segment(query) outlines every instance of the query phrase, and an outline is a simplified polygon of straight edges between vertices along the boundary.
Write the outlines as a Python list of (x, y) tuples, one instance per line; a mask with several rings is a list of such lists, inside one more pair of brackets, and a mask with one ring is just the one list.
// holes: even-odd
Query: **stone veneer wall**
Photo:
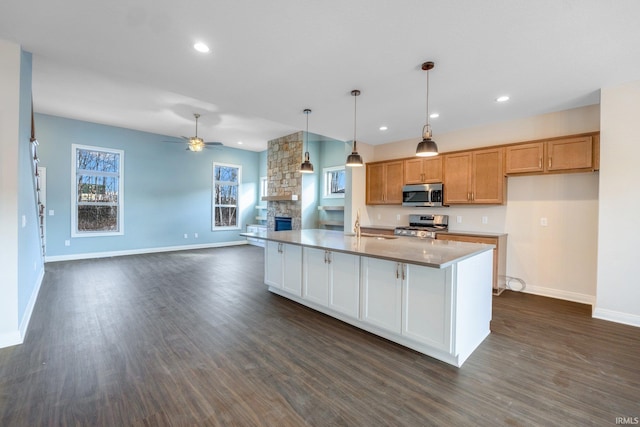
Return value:
[(267, 164), (267, 196), (281, 196), (298, 195), (298, 201), (268, 201), (267, 208), (267, 230), (275, 230), (274, 216), (286, 216), (292, 218), (292, 230), (298, 230), (302, 229), (302, 205), (301, 201), (302, 185), (302, 177), (299, 169), (302, 161), (303, 137), (303, 132), (298, 132), (293, 134), (268, 141)]

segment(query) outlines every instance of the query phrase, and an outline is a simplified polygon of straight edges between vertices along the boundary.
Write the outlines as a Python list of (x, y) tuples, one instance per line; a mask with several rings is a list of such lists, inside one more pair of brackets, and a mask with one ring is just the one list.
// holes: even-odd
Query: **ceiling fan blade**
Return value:
[(224, 143), (220, 142), (214, 141), (216, 142), (204, 142), (205, 145), (210, 146), (222, 146), (223, 144)]

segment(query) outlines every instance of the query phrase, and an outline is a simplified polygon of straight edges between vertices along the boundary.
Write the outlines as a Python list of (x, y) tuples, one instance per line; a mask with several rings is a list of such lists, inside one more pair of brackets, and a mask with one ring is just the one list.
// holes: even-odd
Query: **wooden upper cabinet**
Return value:
[(486, 204), (504, 204), (505, 196), (506, 181), (503, 168), (503, 149), (498, 148), (496, 149), (479, 150), (473, 152), (472, 177), (472, 199), (473, 203)]
[(442, 156), (436, 156), (434, 157), (422, 158), (420, 157), (404, 160), (404, 184), (440, 183), (443, 179), (442, 174)]
[(503, 170), (503, 148), (476, 150), (451, 154), (444, 156), (444, 204), (503, 204), (505, 197), (505, 178)]
[(591, 171), (599, 169), (598, 158), (598, 140), (591, 136), (558, 139), (542, 142), (536, 142), (512, 145), (505, 148), (505, 174), (525, 174)]
[(444, 195), (444, 204), (470, 203), (471, 183), (471, 175), (472, 155), (468, 152), (444, 155), (444, 185), (443, 189)]
[(548, 171), (561, 171), (575, 169), (593, 168), (593, 150), (592, 137), (588, 137), (574, 138), (555, 140), (547, 142), (547, 162), (546, 166)]
[(377, 204), (402, 204), (402, 192), (404, 172), (403, 160), (386, 162), (368, 163), (366, 166), (366, 204), (370, 205)]
[(505, 173), (517, 173), (540, 172), (544, 172), (544, 148), (545, 144), (541, 141), (536, 143), (532, 143), (520, 144), (506, 147), (505, 150), (506, 161), (505, 168)]

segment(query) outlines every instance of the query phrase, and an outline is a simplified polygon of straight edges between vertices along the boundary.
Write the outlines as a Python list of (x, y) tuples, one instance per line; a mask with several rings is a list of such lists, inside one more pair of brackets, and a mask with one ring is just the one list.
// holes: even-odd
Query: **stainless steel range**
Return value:
[(397, 227), (394, 231), (394, 235), (424, 238), (435, 238), (437, 232), (448, 231), (448, 215), (429, 215), (409, 214), (409, 226)]

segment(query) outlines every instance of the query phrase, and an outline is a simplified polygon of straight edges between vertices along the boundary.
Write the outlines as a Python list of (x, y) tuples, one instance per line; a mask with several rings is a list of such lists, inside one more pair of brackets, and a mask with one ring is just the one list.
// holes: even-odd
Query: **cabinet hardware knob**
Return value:
[(552, 159), (553, 158), (549, 157), (548, 164), (548, 165), (549, 170), (552, 166)]
[(539, 160), (539, 164), (538, 169), (542, 169), (542, 157), (540, 157)]

